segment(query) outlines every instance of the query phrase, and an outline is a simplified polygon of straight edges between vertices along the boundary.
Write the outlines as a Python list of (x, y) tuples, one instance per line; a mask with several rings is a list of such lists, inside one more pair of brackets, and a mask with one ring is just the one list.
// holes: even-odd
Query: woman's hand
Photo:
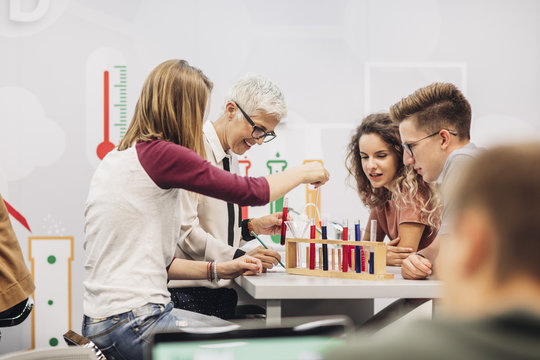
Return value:
[(268, 269), (272, 269), (278, 262), (281, 258), (280, 254), (276, 251), (270, 248), (266, 249), (262, 246), (258, 246), (258, 247), (248, 252), (247, 254), (256, 258), (260, 260), (262, 264), (264, 273)]
[(274, 235), (281, 233), (282, 213), (278, 212), (273, 214), (272, 214), (258, 218), (251, 219), (251, 223), (253, 227), (253, 231), (257, 234)]
[(412, 248), (400, 247), (397, 246), (400, 241), (400, 236), (387, 244), (387, 248), (386, 259), (387, 265), (392, 266), (402, 266), (403, 260), (407, 258), (414, 251)]
[(427, 259), (423, 257), (416, 254), (412, 254), (403, 261), (401, 271), (403, 279), (424, 279), (428, 276), (432, 274), (432, 263)]
[(241, 275), (257, 275), (261, 273), (263, 268), (260, 260), (254, 257), (248, 255), (244, 255), (236, 259), (230, 261), (217, 263), (217, 271), (219, 279), (232, 279), (237, 277)]
[(328, 171), (317, 161), (316, 161), (306, 163), (299, 167), (303, 173), (304, 177), (302, 183), (308, 183), (314, 185), (316, 188), (322, 185), (328, 181), (330, 176)]

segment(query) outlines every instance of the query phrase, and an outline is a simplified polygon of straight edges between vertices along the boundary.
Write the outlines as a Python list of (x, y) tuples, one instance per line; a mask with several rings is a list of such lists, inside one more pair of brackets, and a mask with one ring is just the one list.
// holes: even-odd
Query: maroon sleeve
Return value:
[(152, 180), (162, 189), (180, 188), (241, 205), (263, 205), (269, 202), (269, 185), (265, 177), (253, 178), (239, 176), (218, 168), (210, 163), (188, 148), (169, 142), (161, 140), (155, 140), (148, 142), (137, 142), (136, 149), (140, 163)]

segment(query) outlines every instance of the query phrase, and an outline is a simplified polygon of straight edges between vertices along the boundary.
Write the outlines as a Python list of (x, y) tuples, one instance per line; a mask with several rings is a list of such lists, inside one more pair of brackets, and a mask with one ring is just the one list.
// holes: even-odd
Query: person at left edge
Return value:
[[(265, 77), (258, 75), (247, 75), (238, 80), (231, 88), (223, 104), (222, 112), (215, 122), (207, 121), (203, 127), (204, 142), (207, 159), (214, 165), (236, 174), (240, 173), (238, 156), (246, 153), (253, 146), (269, 142), (276, 137), (274, 130), (287, 111), (284, 95), (277, 85)], [(260, 234), (273, 235), (281, 232), (281, 212), (253, 219), (242, 219), (241, 208), (232, 203), (182, 190), (182, 221), (180, 238), (175, 255), (176, 257), (197, 260), (209, 260), (226, 261), (246, 254), (241, 247), (247, 241), (252, 240), (251, 231)], [(218, 282), (203, 280), (178, 280), (168, 282), (169, 290), (175, 307), (227, 319), (234, 317), (238, 296), (236, 292), (231, 286), (231, 280), (222, 279)], [(259, 245), (246, 253), (262, 261), (263, 271), (276, 265), (281, 258), (278, 252)]]
[(25, 263), (21, 249), (10, 220), (8, 211), (1, 195), (0, 196), (0, 319), (5, 318), (12, 318), (18, 314), (19, 307), (23, 305), (35, 290), (35, 286), (32, 276)]

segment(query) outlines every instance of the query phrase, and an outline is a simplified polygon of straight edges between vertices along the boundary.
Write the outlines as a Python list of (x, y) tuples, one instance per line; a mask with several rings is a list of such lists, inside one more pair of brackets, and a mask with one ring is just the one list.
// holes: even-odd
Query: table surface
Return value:
[(264, 273), (258, 276), (241, 276), (235, 279), (236, 283), (255, 299), (362, 299), (385, 298), (442, 298), (442, 281), (430, 279), (424, 280), (405, 280), (401, 276), (399, 267), (387, 267), (387, 271), (395, 275), (394, 279), (390, 280), (370, 281), (364, 280), (319, 277), (288, 274), (284, 272), (272, 272)]

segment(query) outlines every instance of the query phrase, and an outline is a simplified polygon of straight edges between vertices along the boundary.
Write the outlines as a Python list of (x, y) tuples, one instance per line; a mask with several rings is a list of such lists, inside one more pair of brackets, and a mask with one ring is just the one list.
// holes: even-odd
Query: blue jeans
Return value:
[(108, 360), (132, 360), (143, 359), (143, 355), (151, 341), (151, 337), (154, 332), (178, 330), (187, 327), (229, 326), (231, 323), (221, 319), (175, 308), (171, 302), (165, 306), (160, 304), (148, 304), (128, 312), (100, 319), (96, 319), (85, 316), (82, 327), (82, 334), (95, 343)]

